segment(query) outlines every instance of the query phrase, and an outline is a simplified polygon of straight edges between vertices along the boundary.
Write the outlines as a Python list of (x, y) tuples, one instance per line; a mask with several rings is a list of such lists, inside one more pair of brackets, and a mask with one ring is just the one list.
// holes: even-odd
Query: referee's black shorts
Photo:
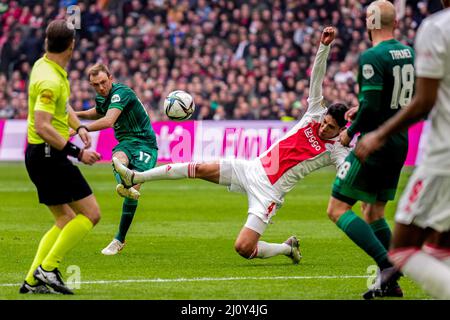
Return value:
[(91, 189), (78, 168), (69, 160), (65, 154), (45, 143), (41, 144), (28, 144), (25, 156), (25, 163), (29, 176), (36, 187), (38, 192), (39, 202), (48, 205), (56, 205), (65, 204), (82, 199), (92, 194)]

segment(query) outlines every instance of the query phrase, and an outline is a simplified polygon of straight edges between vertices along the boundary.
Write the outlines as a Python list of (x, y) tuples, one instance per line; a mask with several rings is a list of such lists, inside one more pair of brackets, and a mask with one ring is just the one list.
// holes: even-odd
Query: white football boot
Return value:
[(294, 264), (298, 264), (300, 261), (302, 257), (299, 247), (299, 240), (294, 236), (292, 236), (283, 243), (286, 244), (291, 247), (291, 252), (287, 256), (291, 259)]
[(133, 182), (134, 174), (135, 174), (133, 170), (131, 170), (124, 165), (118, 158), (114, 157), (113, 158), (113, 164), (114, 168), (116, 171), (121, 177), (124, 186), (128, 188), (136, 184)]
[(134, 188), (133, 187), (129, 188), (127, 188), (122, 184), (118, 184), (116, 187), (116, 192), (122, 197), (129, 198), (134, 200), (138, 200), (140, 196), (140, 192)]
[(113, 239), (110, 244), (101, 251), (102, 254), (107, 255), (115, 255), (121, 251), (125, 245), (125, 242), (123, 243), (116, 239)]

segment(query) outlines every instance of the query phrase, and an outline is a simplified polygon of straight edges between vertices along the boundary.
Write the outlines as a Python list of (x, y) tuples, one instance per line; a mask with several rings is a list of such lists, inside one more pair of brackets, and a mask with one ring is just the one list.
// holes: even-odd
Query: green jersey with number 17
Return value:
[[(397, 112), (409, 104), (413, 96), (415, 76), (414, 69), (414, 49), (405, 45), (394, 39), (381, 42), (380, 43), (364, 52), (360, 57), (358, 77), (359, 88), (359, 100), (360, 106), (364, 104), (369, 105), (371, 101), (367, 101), (367, 91), (380, 91), (381, 101), (380, 105), (376, 106), (376, 116), (366, 119), (365, 118), (358, 128), (362, 135), (376, 129), (383, 123), (393, 116)], [(383, 148), (378, 154), (381, 156), (388, 154), (399, 158), (406, 157), (408, 146), (408, 139), (407, 130), (406, 130), (390, 137)]]
[(150, 119), (144, 106), (132, 89), (125, 85), (118, 83), (113, 83), (110, 93), (107, 97), (96, 95), (96, 109), (97, 113), (104, 116), (109, 109), (116, 108), (122, 111), (114, 125), (115, 138), (120, 142), (125, 140), (132, 141), (138, 141), (143, 142), (152, 148), (157, 149), (156, 137), (150, 121)]

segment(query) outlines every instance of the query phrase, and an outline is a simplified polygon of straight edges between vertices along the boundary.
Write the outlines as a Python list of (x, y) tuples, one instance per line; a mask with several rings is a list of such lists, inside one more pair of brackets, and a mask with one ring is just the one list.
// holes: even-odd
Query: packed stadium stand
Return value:
[[(370, 46), (365, 29), (364, 9), (370, 1), (338, 0), (293, 0), (279, 1), (256, 0), (238, 1), (214, 0), (158, 0), (142, 1), (114, 0), (82, 1), (68, 0), (54, 1), (48, 0), (40, 1), (26, 0), (16, 1), (0, 0), (0, 119), (25, 119), (27, 115), (27, 79), (32, 63), (43, 54), (45, 29), (49, 20), (66, 17), (69, 7), (75, 4), (81, 13), (81, 24), (77, 34), (76, 49), (68, 69), (72, 93), (71, 104), (75, 110), (83, 110), (93, 106), (94, 91), (89, 85), (86, 75), (87, 68), (98, 61), (108, 64), (116, 80), (132, 87), (147, 108), (153, 120), (165, 120), (161, 112), (162, 100), (168, 92), (177, 89), (185, 90), (193, 95), (197, 107), (193, 119), (201, 120), (212, 119), (273, 119), (292, 120), (300, 118), (305, 109), (312, 63), (323, 26), (330, 25), (337, 27), (338, 37), (332, 48), (324, 88), (324, 95), (327, 102), (342, 101), (350, 105), (357, 105), (356, 71), (359, 54)], [(426, 16), (440, 8), (438, 0), (422, 1), (401, 1), (406, 5), (399, 11), (402, 17), (395, 34), (399, 41), (412, 45), (418, 25)]]

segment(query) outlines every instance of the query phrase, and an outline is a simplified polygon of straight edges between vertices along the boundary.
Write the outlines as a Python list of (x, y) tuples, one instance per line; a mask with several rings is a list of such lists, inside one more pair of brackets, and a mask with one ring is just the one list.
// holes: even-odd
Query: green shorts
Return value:
[(148, 147), (145, 143), (138, 141), (131, 141), (127, 140), (121, 142), (113, 148), (112, 154), (120, 151), (125, 153), (129, 159), (129, 163), (128, 168), (141, 172), (154, 168), (156, 164), (157, 160), (158, 150), (154, 148)]
[(352, 151), (346, 158), (344, 163), (338, 171), (333, 185), (332, 196), (346, 203), (352, 205), (359, 200), (368, 203), (374, 203), (377, 201), (386, 202), (395, 198), (396, 191), (403, 163), (382, 161), (378, 159), (370, 158), (362, 164)]

